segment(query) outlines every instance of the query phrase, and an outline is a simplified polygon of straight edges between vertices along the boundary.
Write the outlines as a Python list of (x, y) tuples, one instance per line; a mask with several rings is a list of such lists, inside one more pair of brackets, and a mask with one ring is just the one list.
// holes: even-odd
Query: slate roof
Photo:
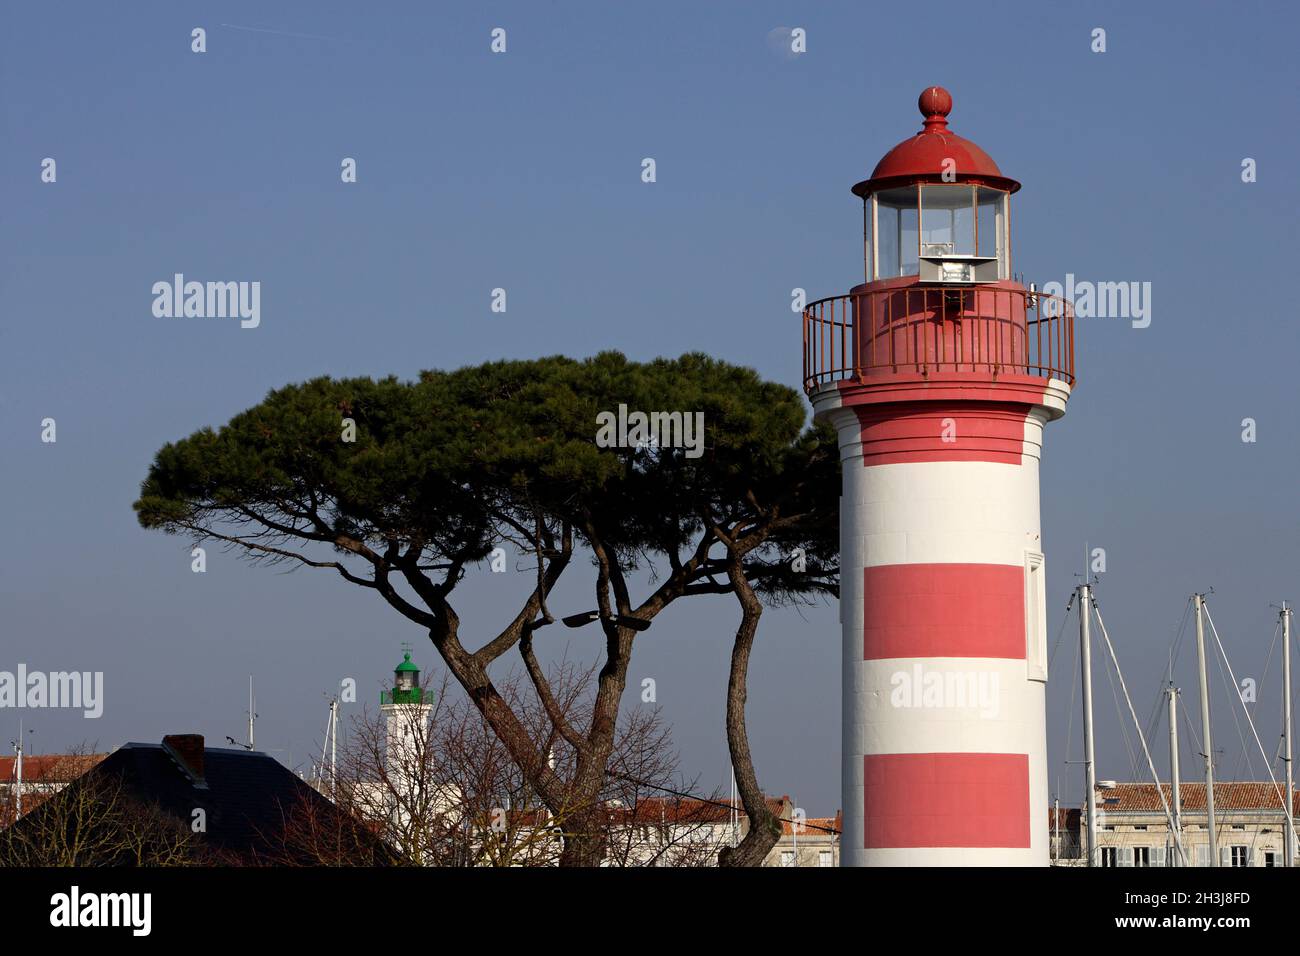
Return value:
[(273, 758), (264, 753), (222, 748), (204, 748), (204, 779), (208, 788), (200, 790), (160, 744), (126, 743), (98, 766), (96, 773), (122, 774), (127, 787), (144, 800), (157, 803), (167, 814), (189, 824), (196, 807), (206, 810), (206, 843), (212, 848), (238, 854), (266, 850), (265, 835), (280, 833), (286, 816), (300, 801), (326, 799)]
[[(195, 735), (179, 738), (168, 737), (163, 744), (128, 742), (103, 759), (81, 779), (121, 780), (125, 791), (144, 804), (156, 804), (164, 813), (190, 828), (196, 808), (205, 810), (204, 846), (231, 862), (251, 862), (283, 855), (286, 818), (307, 808), (321, 820), (342, 821), (341, 812), (325, 797), (268, 754), (237, 749), (203, 747), (202, 738)], [(179, 752), (165, 745), (177, 740), (197, 741), (197, 766), (186, 766)], [(56, 801), (68, 794), (74, 784), (49, 800)], [(13, 825), (20, 826), (31, 816), (41, 812), (39, 808)]]

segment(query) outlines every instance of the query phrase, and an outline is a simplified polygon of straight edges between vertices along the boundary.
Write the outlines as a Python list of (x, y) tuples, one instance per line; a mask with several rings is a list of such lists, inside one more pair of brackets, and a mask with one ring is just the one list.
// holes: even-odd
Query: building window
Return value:
[(1276, 867), (1276, 862), (1275, 853), (1272, 851), (1265, 851), (1264, 856), (1264, 867)]
[(1231, 861), (1230, 865), (1233, 867), (1244, 867), (1248, 866), (1248, 847), (1243, 845), (1235, 845), (1231, 847)]
[(833, 851), (829, 850), (820, 850), (818, 858), (818, 867), (833, 867)]
[(1102, 867), (1118, 867), (1117, 848), (1110, 846), (1104, 846), (1100, 848), (1100, 858)]
[(795, 855), (793, 851), (782, 851), (780, 855), (780, 866), (785, 867), (790, 867), (795, 865)]
[(1151, 864), (1150, 847), (1144, 846), (1134, 847), (1134, 867), (1149, 867)]

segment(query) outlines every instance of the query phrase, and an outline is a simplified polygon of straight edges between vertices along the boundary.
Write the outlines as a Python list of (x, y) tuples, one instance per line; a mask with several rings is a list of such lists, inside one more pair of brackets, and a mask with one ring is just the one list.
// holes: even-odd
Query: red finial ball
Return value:
[(947, 126), (946, 118), (952, 108), (952, 97), (946, 89), (938, 86), (932, 86), (925, 89), (920, 95), (918, 102), (918, 107), (926, 121), (926, 126)]

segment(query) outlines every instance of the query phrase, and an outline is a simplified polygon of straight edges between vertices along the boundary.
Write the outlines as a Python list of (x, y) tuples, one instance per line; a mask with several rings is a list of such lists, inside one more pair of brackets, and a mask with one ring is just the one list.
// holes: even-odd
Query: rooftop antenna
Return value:
[(248, 739), (246, 743), (237, 740), (230, 735), (226, 735), (225, 740), (233, 746), (241, 747), (246, 750), (251, 751), (256, 750), (254, 737), (255, 721), (258, 715), (255, 710), (255, 702), (253, 686), (253, 678), (250, 674), (249, 681), (249, 707), (247, 712), (248, 718)]

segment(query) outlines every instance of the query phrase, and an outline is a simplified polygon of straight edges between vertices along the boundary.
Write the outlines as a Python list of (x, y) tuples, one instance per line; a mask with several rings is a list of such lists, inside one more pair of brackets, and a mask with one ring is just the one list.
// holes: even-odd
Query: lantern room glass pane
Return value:
[(918, 211), (915, 206), (909, 206), (900, 210), (901, 225), (900, 232), (900, 244), (901, 256), (900, 275), (910, 275), (919, 274), (919, 242)]
[(874, 209), (874, 205), (869, 196), (863, 199), (863, 234), (864, 266), (864, 282), (872, 282), (875, 277), (873, 272), (872, 237), (871, 219)]
[(1007, 244), (1006, 205), (1008, 194), (1004, 191), (979, 186), (978, 193), (978, 255), (982, 256), (997, 257), (999, 264), (999, 277), (1004, 279), (1009, 276), (1009, 258)]
[(874, 196), (876, 207), (875, 227), (876, 231), (877, 278), (881, 279), (918, 274), (918, 229), (917, 186), (882, 191)]
[(974, 187), (968, 185), (928, 184), (921, 188), (921, 254), (930, 256), (975, 254), (975, 202)]

